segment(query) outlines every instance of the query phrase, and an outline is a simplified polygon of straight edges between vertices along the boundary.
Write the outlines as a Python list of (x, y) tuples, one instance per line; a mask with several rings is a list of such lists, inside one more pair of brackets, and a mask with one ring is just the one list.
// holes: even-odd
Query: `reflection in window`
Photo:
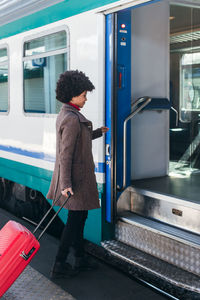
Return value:
[(62, 49), (66, 47), (66, 32), (64, 31), (60, 31), (62, 32), (52, 34), (39, 38), (33, 40), (26, 43), (25, 44), (24, 48), (25, 56), (29, 56), (46, 52), (51, 51)]
[(56, 88), (56, 83), (58, 79), (60, 74), (64, 72), (67, 68), (67, 51), (66, 32), (62, 31), (57, 33), (33, 40), (25, 43), (24, 48), (25, 55), (24, 60), (24, 108), (25, 112), (34, 113), (58, 113), (60, 109), (61, 103), (56, 100), (55, 90)]
[(196, 7), (174, 5), (170, 5), (170, 96), (173, 109), (170, 112), (170, 171), (174, 174), (180, 174), (184, 176), (190, 176), (190, 174), (200, 174), (200, 9)]
[(186, 114), (187, 111), (200, 111), (200, 52), (196, 52), (198, 53), (191, 53), (183, 54), (182, 58), (181, 59), (181, 68), (180, 72), (181, 78), (181, 87), (180, 108), (182, 112)]
[(1, 49), (0, 50), (0, 112), (7, 112), (8, 110), (8, 62), (7, 49), (5, 48)]

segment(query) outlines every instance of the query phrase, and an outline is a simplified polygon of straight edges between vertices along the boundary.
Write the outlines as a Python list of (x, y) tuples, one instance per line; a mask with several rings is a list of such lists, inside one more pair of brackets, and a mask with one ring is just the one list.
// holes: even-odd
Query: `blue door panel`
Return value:
[(111, 224), (113, 218), (112, 193), (112, 177), (111, 179), (112, 173), (111, 164), (112, 142), (112, 110), (113, 88), (113, 65), (114, 61), (113, 54), (113, 34), (114, 18), (113, 14), (106, 15), (106, 63), (105, 70), (106, 88), (105, 86), (106, 92), (106, 109), (105, 124), (110, 130), (106, 134), (105, 140), (106, 144), (106, 171), (105, 169), (106, 177), (106, 220)]
[[(123, 125), (125, 118), (131, 113), (131, 52), (131, 10), (143, 6), (149, 5), (164, 0), (154, 0), (140, 4), (131, 8), (126, 9), (113, 14), (106, 15), (106, 60), (105, 64), (106, 86), (106, 126), (110, 128), (109, 132), (106, 135), (106, 216), (106, 221), (110, 223), (114, 222), (114, 212), (115, 202), (121, 193), (121, 189), (123, 185)], [(130, 184), (131, 146), (130, 120), (127, 129), (127, 179), (126, 186)]]
[[(116, 158), (117, 162), (116, 169), (116, 181), (117, 189), (120, 190), (123, 184), (123, 126), (125, 118), (130, 114), (131, 110), (131, 11), (129, 10), (118, 12), (117, 17), (117, 88), (116, 119), (117, 132), (116, 145)], [(127, 160), (129, 164), (127, 164), (127, 184), (130, 184), (130, 128), (128, 128), (127, 133)], [(119, 191), (118, 197), (120, 193)]]

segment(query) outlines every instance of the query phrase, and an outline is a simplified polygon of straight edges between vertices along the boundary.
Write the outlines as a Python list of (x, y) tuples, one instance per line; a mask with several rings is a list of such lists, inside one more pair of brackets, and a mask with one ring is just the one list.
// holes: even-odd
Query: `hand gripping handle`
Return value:
[[(50, 220), (46, 226), (40, 234), (37, 239), (39, 240), (37, 241), (39, 241), (50, 225), (61, 210), (65, 205), (71, 196), (71, 194), (72, 193), (68, 192), (68, 196), (60, 207), (59, 209)], [(49, 209), (41, 220), (38, 224), (37, 226), (33, 232), (34, 233), (36, 232), (46, 218), (49, 214), (53, 208), (55, 204), (59, 201), (62, 195), (61, 193), (58, 198), (54, 201)]]

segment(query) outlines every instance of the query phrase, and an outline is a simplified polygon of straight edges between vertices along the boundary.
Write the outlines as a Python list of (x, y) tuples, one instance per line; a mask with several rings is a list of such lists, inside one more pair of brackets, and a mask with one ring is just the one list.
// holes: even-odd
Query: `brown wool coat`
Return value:
[[(92, 139), (102, 136), (101, 128), (94, 131), (92, 129), (92, 123), (88, 120), (75, 108), (67, 104), (64, 104), (57, 118), (56, 125), (56, 160), (53, 175), (47, 197), (49, 199), (55, 200), (63, 190), (71, 186), (74, 193), (64, 207), (71, 210), (89, 210), (99, 208), (99, 198), (97, 188), (96, 179), (94, 171), (94, 165), (92, 153)], [(58, 205), (61, 205), (66, 198), (62, 196)]]

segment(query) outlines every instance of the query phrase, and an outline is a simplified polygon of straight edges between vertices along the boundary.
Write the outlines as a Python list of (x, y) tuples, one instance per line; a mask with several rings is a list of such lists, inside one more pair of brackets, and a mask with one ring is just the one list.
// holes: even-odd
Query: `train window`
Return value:
[(35, 39), (29, 42), (25, 43), (24, 52), (25, 50), (25, 56), (29, 56), (46, 52), (54, 50), (58, 50), (66, 47), (66, 33), (65, 31), (61, 31), (63, 32), (51, 34), (37, 39)]
[(68, 55), (67, 34), (65, 30), (30, 40), (24, 43), (24, 111), (27, 113), (38, 113), (55, 114), (59, 112), (61, 106), (60, 102), (56, 101), (55, 88), (56, 90), (56, 83), (61, 73), (68, 69)]
[(7, 48), (1, 48), (0, 51), (0, 112), (7, 112), (8, 110), (8, 59)]
[[(199, 85), (200, 81), (200, 52), (192, 53), (186, 53), (182, 55), (180, 65), (180, 77), (181, 75), (180, 82), (180, 109), (182, 113), (181, 117), (183, 120), (183, 116), (188, 116), (187, 115), (187, 112), (196, 111), (200, 111), (200, 89)], [(183, 121), (191, 121), (186, 119), (187, 118), (185, 117)]]
[(179, 2), (176, 6), (175, 4), (170, 5), (170, 95), (172, 106), (170, 113), (170, 172), (172, 172), (173, 176), (190, 176), (190, 174), (199, 174), (200, 172), (200, 115), (200, 7), (193, 5), (181, 5)]

